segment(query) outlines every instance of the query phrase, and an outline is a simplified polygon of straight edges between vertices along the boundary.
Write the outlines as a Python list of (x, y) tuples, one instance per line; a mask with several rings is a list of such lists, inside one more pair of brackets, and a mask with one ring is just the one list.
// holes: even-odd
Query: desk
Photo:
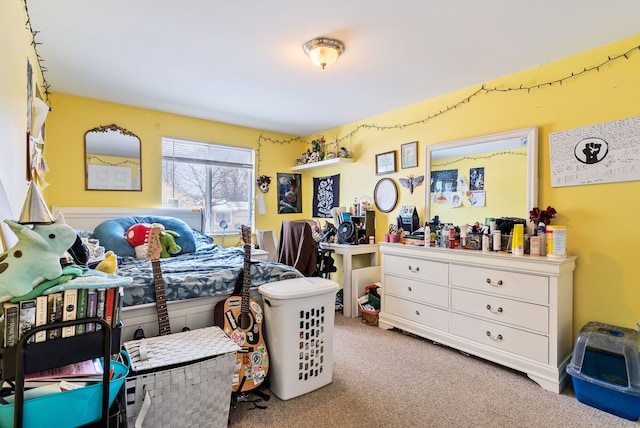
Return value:
[(354, 245), (326, 243), (320, 243), (320, 248), (328, 250), (332, 250), (335, 254), (342, 255), (343, 259), (343, 315), (350, 318), (358, 316), (357, 305), (357, 292), (354, 293), (352, 282), (352, 257), (355, 255), (370, 254), (370, 266), (378, 266), (378, 244), (366, 244)]

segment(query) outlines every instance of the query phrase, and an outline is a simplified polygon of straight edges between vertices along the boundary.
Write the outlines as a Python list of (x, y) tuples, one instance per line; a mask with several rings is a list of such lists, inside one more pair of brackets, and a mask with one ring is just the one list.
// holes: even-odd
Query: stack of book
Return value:
[[(15, 347), (22, 336), (36, 326), (86, 318), (100, 318), (105, 320), (110, 326), (115, 327), (119, 326), (122, 309), (122, 287), (117, 288), (72, 289), (39, 296), (34, 299), (26, 300), (17, 303), (5, 302), (4, 307), (5, 322), (4, 327), (4, 348)], [(94, 322), (88, 322), (83, 324), (62, 328), (53, 328), (45, 331), (41, 331), (29, 338), (27, 343), (39, 342), (89, 333), (101, 328), (101, 325)]]

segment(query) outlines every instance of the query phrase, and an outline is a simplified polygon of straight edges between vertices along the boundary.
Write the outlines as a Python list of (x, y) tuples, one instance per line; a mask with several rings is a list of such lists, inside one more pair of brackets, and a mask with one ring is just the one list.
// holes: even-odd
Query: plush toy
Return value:
[(133, 225), (127, 230), (126, 235), (126, 239), (133, 248), (134, 246), (135, 254), (136, 259), (146, 259), (146, 244), (148, 240), (149, 233), (151, 229), (151, 224), (145, 223), (138, 223)]
[(153, 226), (160, 226), (163, 230), (160, 234), (160, 242), (162, 249), (160, 256), (162, 258), (167, 258), (171, 256), (179, 253), (183, 249), (175, 242), (175, 238), (180, 237), (180, 234), (174, 231), (170, 230), (166, 230), (162, 225), (158, 224), (154, 224)]
[(95, 270), (103, 272), (109, 274), (115, 274), (117, 269), (117, 257), (113, 251), (106, 251), (104, 258), (95, 268)]
[(154, 223), (153, 225), (145, 223), (139, 223), (132, 226), (127, 230), (126, 237), (127, 241), (135, 248), (136, 258), (141, 259), (147, 258), (146, 251), (146, 246), (151, 228), (155, 226), (161, 227), (162, 231), (160, 234), (160, 242), (162, 249), (160, 256), (162, 258), (167, 258), (178, 253), (183, 249), (175, 242), (175, 238), (180, 237), (180, 234), (171, 230), (166, 230), (162, 224)]
[(4, 220), (19, 239), (15, 246), (0, 254), (0, 295), (20, 296), (29, 292), (42, 281), (54, 279), (62, 275), (62, 267), (60, 263), (60, 257), (73, 245), (77, 235), (74, 229), (62, 223), (56, 223), (44, 225), (35, 225), (31, 228), (10, 220)]

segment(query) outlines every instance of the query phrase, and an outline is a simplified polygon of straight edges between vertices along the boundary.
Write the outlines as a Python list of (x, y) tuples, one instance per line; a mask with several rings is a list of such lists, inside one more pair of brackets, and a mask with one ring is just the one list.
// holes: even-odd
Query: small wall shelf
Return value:
[(351, 158), (345, 158), (340, 157), (316, 162), (300, 165), (295, 166), (290, 169), (293, 171), (306, 170), (327, 167), (336, 165), (341, 164), (352, 163), (355, 161)]

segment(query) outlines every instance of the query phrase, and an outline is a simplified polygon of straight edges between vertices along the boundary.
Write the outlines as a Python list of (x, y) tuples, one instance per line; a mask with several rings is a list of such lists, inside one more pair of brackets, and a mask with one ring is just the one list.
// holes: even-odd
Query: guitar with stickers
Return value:
[(239, 294), (234, 289), (234, 294), (230, 297), (216, 305), (214, 313), (215, 324), (221, 327), (226, 334), (237, 344), (242, 348), (237, 352), (232, 385), (232, 393), (238, 393), (251, 391), (261, 385), (266, 378), (269, 367), (269, 359), (262, 329), (264, 318), (264, 313), (261, 304), (250, 297), (251, 233), (251, 227), (243, 225), (241, 229), (244, 246), (244, 266), (242, 274), (242, 287)]

